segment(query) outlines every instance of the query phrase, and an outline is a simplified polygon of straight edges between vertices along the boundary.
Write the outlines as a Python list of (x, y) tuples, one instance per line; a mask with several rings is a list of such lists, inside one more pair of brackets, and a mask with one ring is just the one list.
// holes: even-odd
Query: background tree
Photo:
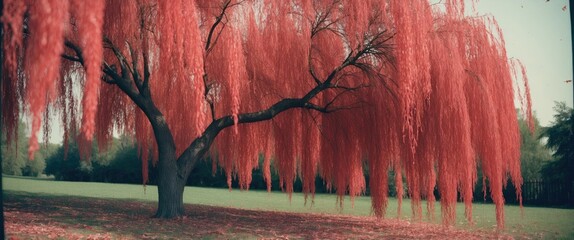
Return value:
[[(277, 170), (281, 188), (290, 193), (298, 175), (304, 192), (312, 196), (315, 190), (314, 178), (317, 174), (342, 198), (347, 194), (353, 198), (366, 190), (362, 164), (367, 164), (373, 209), (377, 216), (384, 217), (388, 193), (388, 172), (393, 168), (398, 198), (403, 196), (403, 175), (407, 182), (415, 219), (422, 216), (421, 200), (426, 197), (430, 210), (434, 208), (434, 187), (439, 186), (444, 223), (454, 223), (458, 191), (464, 200), (468, 220), (472, 215), (472, 188), (476, 180), (477, 155), (492, 192), (499, 226), (503, 226), (503, 184), (508, 173), (517, 187), (521, 184), (519, 153), (520, 140), (513, 100), (512, 65), (508, 62), (500, 29), (490, 17), (464, 17), (464, 0), (450, 0), (440, 6), (430, 5), (428, 1), (378, 0), (365, 1), (335, 0), (298, 0), (287, 3), (276, 1), (197, 0), (193, 1), (116, 0), (72, 1), (44, 0), (30, 1), (8, 0), (2, 18), (5, 23), (5, 79), (3, 87), (3, 123), (10, 136), (21, 105), (25, 105), (32, 118), (29, 157), (38, 149), (37, 136), (46, 110), (59, 112), (66, 143), (78, 133), (80, 155), (87, 156), (94, 136), (101, 152), (108, 147), (114, 130), (135, 135), (142, 160), (143, 180), (147, 179), (147, 159), (157, 163), (159, 201), (156, 216), (164, 219), (183, 215), (183, 188), (195, 163), (209, 153), (225, 171), (229, 185), (236, 176), (241, 188), (248, 188), (261, 151), (265, 157), (262, 170), (269, 187), (271, 158)], [(77, 93), (74, 89), (81, 89), (81, 120)]]
[(6, 135), (2, 134), (2, 153), (4, 157), (2, 163), (2, 168), (3, 174), (15, 175), (19, 176), (22, 175), (22, 170), (26, 165), (27, 159), (26, 155), (27, 147), (26, 149), (27, 144), (25, 134), (24, 132), (25, 128), (22, 129), (23, 123), (19, 123), (20, 126), (17, 131), (18, 137), (18, 142), (14, 142), (9, 145), (6, 143), (7, 139)]
[(27, 157), (28, 143), (28, 137), (26, 137), (25, 128), (25, 124), (19, 121), (18, 125), (16, 142), (12, 142), (11, 144), (7, 144), (7, 135), (2, 135), (2, 152), (5, 157), (2, 162), (3, 167), (2, 169), (4, 174), (22, 176), (37, 176), (43, 173), (45, 166), (45, 158), (50, 155), (51, 155), (55, 148), (55, 144), (47, 143), (42, 145), (39, 150), (33, 155), (37, 161), (29, 161)]
[[(73, 181), (86, 181), (90, 180), (90, 174), (89, 174), (91, 165), (86, 161), (80, 161), (80, 154), (76, 143), (70, 143), (66, 150), (63, 146), (62, 146), (57, 149), (54, 154), (53, 154), (46, 159), (46, 163), (45, 174), (54, 176), (56, 180)], [(94, 158), (95, 162), (98, 158)]]
[(552, 182), (560, 182), (570, 184), (574, 182), (574, 177), (572, 173), (574, 170), (574, 113), (573, 109), (566, 106), (566, 104), (562, 102), (557, 102), (555, 108), (556, 113), (554, 116), (554, 122), (548, 127), (544, 128), (542, 136), (547, 138), (547, 147), (553, 151), (554, 160), (545, 164), (543, 168), (543, 176), (545, 180)]
[(99, 155), (99, 161), (96, 162), (92, 161), (93, 167), (91, 172), (92, 176), (92, 181), (110, 182), (117, 183), (143, 183), (141, 168), (142, 163), (138, 155), (137, 146), (134, 141), (123, 134), (119, 139), (114, 138), (111, 149), (108, 153)]
[(549, 162), (552, 158), (550, 151), (545, 146), (544, 142), (540, 142), (543, 137), (543, 129), (540, 125), (538, 119), (534, 117), (534, 121), (535, 131), (531, 133), (527, 121), (523, 115), (519, 115), (519, 124), (521, 139), (521, 144), (520, 148), (521, 154), (521, 169), (522, 177), (526, 180), (542, 180), (542, 169), (543, 165)]
[(72, 142), (67, 146), (59, 146), (46, 160), (47, 167), (45, 171), (47, 175), (53, 175), (57, 180), (74, 181), (92, 181), (122, 183), (142, 183), (141, 166), (141, 162), (137, 155), (137, 148), (133, 141), (125, 136), (118, 138), (114, 138), (109, 150), (100, 154), (96, 150), (97, 143), (93, 145), (94, 151), (91, 152), (90, 161), (81, 161), (80, 153), (77, 142)]
[[(543, 179), (542, 170), (544, 165), (552, 160), (551, 151), (546, 147), (544, 139), (542, 141), (544, 128), (540, 126), (537, 118), (535, 117), (529, 120), (524, 111), (520, 110), (517, 110), (519, 130), (520, 132), (520, 155), (521, 173), (524, 180), (528, 182), (537, 182)], [(489, 192), (487, 186), (489, 186), (489, 182), (485, 178), (484, 181), (480, 181), (475, 185), (474, 192), (476, 201), (492, 202), (492, 198), (488, 194)], [(503, 191), (506, 203), (517, 203), (522, 200), (517, 197), (514, 192), (515, 190), (513, 183), (509, 183)], [(482, 169), (478, 168), (478, 179), (483, 179)], [(529, 121), (531, 121), (534, 128), (530, 128)], [(528, 197), (533, 198), (533, 196), (526, 196)]]

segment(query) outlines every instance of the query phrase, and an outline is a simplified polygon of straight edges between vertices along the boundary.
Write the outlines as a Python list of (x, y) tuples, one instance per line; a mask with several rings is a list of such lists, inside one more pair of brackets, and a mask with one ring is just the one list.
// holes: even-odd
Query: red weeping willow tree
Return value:
[[(465, 17), (463, 0), (451, 0), (431, 6), (428, 1), (378, 0), (295, 0), (286, 2), (258, 0), (179, 0), (167, 1), (145, 0), (5, 0), (2, 14), (5, 58), (2, 63), (6, 73), (2, 82), (3, 125), (9, 138), (14, 139), (18, 119), (25, 113), (31, 120), (30, 157), (38, 148), (38, 130), (52, 121), (59, 121), (64, 130), (64, 144), (78, 140), (86, 157), (95, 138), (100, 151), (106, 151), (115, 131), (130, 134), (137, 140), (146, 184), (149, 160), (158, 166), (158, 217), (169, 218), (183, 216), (183, 191), (185, 183), (197, 161), (210, 155), (214, 165), (223, 168), (230, 184), (236, 178), (241, 189), (250, 188), (252, 169), (261, 168), (269, 191), (271, 187), (271, 165), (278, 172), (281, 189), (291, 195), (295, 179), (301, 179), (306, 197), (314, 198), (316, 175), (321, 176), (327, 187), (337, 193), (341, 205), (346, 195), (352, 200), (370, 188), (373, 212), (377, 217), (385, 217), (390, 181), (394, 181), (400, 204), (405, 194), (412, 200), (412, 215), (419, 220), (422, 216), (422, 201), (426, 200), (428, 216), (433, 217), (435, 201), (439, 196), (443, 222), (454, 223), (456, 202), (465, 202), (467, 220), (472, 220), (473, 187), (478, 180), (487, 184), (496, 207), (498, 227), (504, 227), (503, 190), (510, 178), (520, 199), (522, 182), (519, 158), (519, 134), (513, 96), (517, 70), (506, 56), (503, 36), (494, 19), (487, 17)], [(528, 103), (525, 111), (531, 116), (528, 86), (524, 66), (519, 63), (525, 93), (517, 92)], [(483, 179), (477, 179), (477, 168), (482, 171)], [(396, 178), (387, 179), (391, 170)], [(402, 190), (404, 180), (409, 191)]]

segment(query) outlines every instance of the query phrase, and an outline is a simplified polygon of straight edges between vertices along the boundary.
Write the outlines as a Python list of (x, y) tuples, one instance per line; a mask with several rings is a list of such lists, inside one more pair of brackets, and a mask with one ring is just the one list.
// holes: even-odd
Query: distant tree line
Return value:
[[(80, 159), (80, 154), (76, 143), (72, 143), (68, 146), (67, 153), (65, 148), (61, 146), (50, 156), (46, 160), (45, 174), (54, 176), (56, 180), (119, 183), (142, 184), (141, 161), (137, 153), (137, 148), (135, 144), (125, 137), (114, 140), (114, 144), (108, 152), (99, 154), (94, 144), (90, 162)], [(223, 171), (219, 168), (214, 169), (210, 159), (206, 159), (198, 162), (192, 173), (193, 177), (188, 179), (187, 185), (191, 186), (221, 188), (228, 188), (227, 181), (227, 177)], [(263, 190), (267, 189), (261, 169), (255, 169), (253, 172), (253, 179), (249, 189)], [(316, 188), (318, 193), (327, 193), (331, 191), (324, 186), (323, 180), (318, 177), (316, 179)], [(156, 169), (153, 163), (149, 163), (150, 174), (149, 185), (156, 185)], [(272, 187), (273, 191), (281, 190), (279, 186), (279, 177), (272, 167), (271, 176), (273, 180)], [(294, 190), (299, 193), (302, 189), (301, 180), (297, 180), (294, 185)], [(232, 175), (232, 188), (239, 189), (238, 182)], [(391, 197), (396, 195), (393, 182), (391, 182), (390, 191)], [(394, 178), (392, 171), (389, 177)]]
[[(43, 174), (54, 176), (58, 180), (142, 184), (141, 160), (138, 156), (138, 149), (131, 138), (124, 136), (114, 140), (107, 151), (99, 152), (95, 142), (91, 152), (90, 161), (82, 160), (76, 143), (70, 143), (67, 149), (62, 145), (46, 144), (37, 152), (33, 161), (27, 160), (27, 138), (24, 131), (25, 127), (21, 122), (18, 133), (18, 142), (7, 144), (5, 135), (2, 137), (3, 173), (11, 175), (36, 176)], [(574, 182), (574, 163), (573, 110), (562, 103), (557, 103), (555, 109), (556, 113), (554, 122), (548, 127), (542, 127), (535, 117), (535, 131), (531, 133), (523, 117), (518, 118), (521, 136), (521, 171), (525, 182), (532, 181), (541, 181), (554, 183)], [(194, 186), (220, 188), (227, 188), (227, 177), (220, 168), (213, 168), (211, 159), (205, 159), (198, 162), (192, 173), (192, 177), (188, 179), (187, 185)], [(481, 172), (479, 168), (478, 182), (475, 188), (474, 195), (475, 201), (491, 202), (490, 193), (484, 194)], [(263, 190), (267, 188), (260, 169), (255, 169), (250, 189)], [(518, 203), (515, 194), (515, 187), (509, 182), (504, 193), (507, 203)], [(272, 166), (272, 191), (280, 191), (279, 178)], [(330, 192), (318, 176), (315, 182), (317, 193), (326, 193)], [(150, 184), (155, 186), (157, 175), (154, 164), (149, 163)], [(396, 196), (396, 190), (394, 184), (394, 172), (389, 172), (389, 185), (390, 196)], [(299, 193), (302, 189), (301, 181), (297, 180), (294, 185), (294, 190)], [(238, 181), (232, 176), (232, 187), (238, 189)], [(365, 165), (365, 175), (368, 179), (368, 169)], [(438, 191), (434, 193), (439, 198)], [(484, 182), (488, 187), (488, 181)], [(405, 186), (405, 192), (409, 191)]]
[(45, 158), (53, 154), (53, 153), (58, 147), (58, 145), (49, 143), (41, 145), (40, 150), (34, 154), (34, 161), (29, 160), (27, 152), (28, 148), (28, 137), (26, 137), (25, 129), (25, 124), (20, 121), (14, 141), (9, 142), (6, 135), (1, 136), (2, 171), (3, 174), (19, 176), (26, 176), (37, 177), (44, 173), (45, 165)]

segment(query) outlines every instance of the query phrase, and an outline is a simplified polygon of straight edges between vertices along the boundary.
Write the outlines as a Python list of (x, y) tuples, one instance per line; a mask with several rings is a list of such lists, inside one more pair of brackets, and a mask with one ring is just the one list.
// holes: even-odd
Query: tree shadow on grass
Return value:
[(9, 226), (49, 226), (65, 230), (58, 237), (67, 238), (66, 233), (76, 236), (84, 236), (89, 234), (103, 238), (138, 239), (194, 239), (198, 238), (227, 239), (241, 238), (300, 239), (379, 239), (383, 238), (402, 239), (462, 239), (509, 238), (509, 236), (483, 231), (468, 232), (450, 227), (424, 223), (412, 223), (396, 219), (378, 220), (372, 217), (358, 217), (322, 214), (308, 214), (281, 212), (248, 210), (200, 205), (186, 205), (186, 217), (172, 220), (155, 219), (150, 217), (155, 209), (155, 203), (130, 200), (117, 200), (63, 196), (41, 195), (18, 192), (9, 192), (4, 194), (7, 231), (9, 236), (29, 236), (35, 234), (25, 232), (27, 228)]

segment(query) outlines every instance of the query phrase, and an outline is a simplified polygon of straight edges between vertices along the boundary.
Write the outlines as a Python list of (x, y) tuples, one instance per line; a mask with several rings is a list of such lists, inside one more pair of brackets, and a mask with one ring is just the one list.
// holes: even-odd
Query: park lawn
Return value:
[[(100, 205), (100, 212), (90, 213), (94, 215), (119, 212), (118, 218), (136, 215), (140, 217), (137, 221), (158, 221), (148, 219), (153, 213), (157, 199), (157, 190), (155, 186), (144, 187), (140, 185), (93, 183), (65, 182), (37, 179), (10, 177), (4, 176), (3, 181), (7, 207), (12, 206), (15, 211), (21, 208), (29, 210), (35, 204), (50, 209), (50, 205), (74, 206), (72, 216), (68, 216), (67, 225), (61, 222), (67, 216), (61, 216), (59, 221), (62, 229), (72, 229), (79, 234), (115, 234), (109, 230), (103, 231), (90, 231), (100, 227), (101, 221), (90, 222), (90, 218), (83, 220), (79, 228), (73, 219), (82, 214), (82, 206)], [(192, 205), (185, 208), (192, 219), (203, 219), (208, 212), (229, 213), (223, 217), (241, 215), (250, 222), (258, 222), (249, 217), (249, 211), (237, 213), (238, 209), (259, 210), (255, 215), (268, 215), (269, 219), (287, 219), (294, 218), (296, 223), (302, 216), (311, 217), (307, 221), (316, 225), (317, 229), (321, 229), (325, 222), (311, 220), (317, 215), (321, 219), (328, 218), (335, 222), (361, 222), (346, 232), (353, 232), (355, 228), (364, 230), (374, 236), (381, 232), (380, 225), (367, 223), (376, 221), (370, 215), (370, 200), (367, 196), (355, 199), (353, 206), (347, 197), (341, 209), (336, 196), (328, 194), (316, 194), (313, 205), (310, 198), (306, 205), (303, 194), (294, 193), (290, 200), (286, 194), (273, 192), (269, 193), (262, 191), (248, 191), (187, 187), (184, 193), (184, 202)], [(506, 227), (500, 236), (509, 235), (520, 238), (574, 239), (574, 210), (546, 208), (524, 207), (522, 216), (520, 208), (516, 206), (505, 206)], [(495, 234), (496, 225), (494, 206), (490, 204), (475, 204), (473, 210), (475, 225), (471, 226), (463, 218), (464, 206), (460, 204), (457, 210), (459, 216), (456, 229), (440, 227), (440, 208), (437, 202), (435, 224), (420, 223), (410, 220), (410, 204), (408, 200), (404, 201), (401, 221), (396, 221), (398, 204), (396, 199), (390, 199), (387, 214), (387, 220), (382, 222), (384, 230), (390, 225), (401, 229), (412, 223), (411, 228), (428, 229), (431, 234), (435, 231), (447, 231), (461, 237), (459, 230), (476, 233), (480, 239), (481, 234)], [(279, 237), (283, 235), (272, 235), (273, 231), (256, 232), (258, 228), (251, 225), (235, 228), (243, 223), (230, 219), (214, 225), (218, 232), (213, 233), (206, 230), (203, 235), (193, 236), (215, 236), (215, 238), (243, 237)], [(128, 235), (138, 238), (148, 234), (144, 229), (130, 228), (132, 233)], [(284, 230), (277, 233), (285, 234), (298, 233)], [(109, 209), (110, 205), (126, 207)], [(17, 202), (30, 202), (19, 206)], [(46, 214), (58, 214), (54, 212), (46, 211)], [(236, 229), (232, 233), (224, 229)], [(234, 224), (229, 228), (224, 227), (230, 223)], [(266, 224), (260, 227), (270, 228)], [(181, 236), (186, 236), (184, 232), (180, 232)], [(307, 238), (312, 235), (300, 235)]]

